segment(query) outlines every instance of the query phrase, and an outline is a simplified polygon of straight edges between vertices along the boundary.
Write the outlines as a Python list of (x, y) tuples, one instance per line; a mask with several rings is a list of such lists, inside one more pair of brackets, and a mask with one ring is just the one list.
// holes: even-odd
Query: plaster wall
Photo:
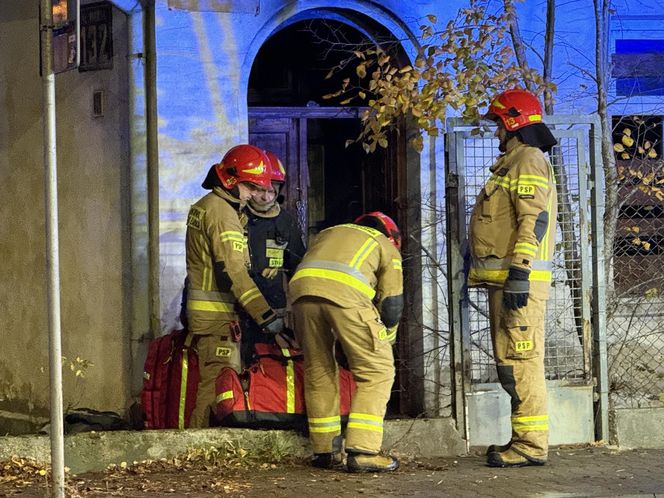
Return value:
[[(139, 354), (132, 354), (133, 371), (128, 367), (129, 321), (133, 321), (132, 339), (137, 342), (143, 331), (146, 286), (137, 276), (144, 268), (144, 230), (145, 177), (136, 168), (128, 173), (130, 140), (135, 164), (140, 164), (145, 131), (138, 126), (129, 138), (130, 90), (138, 103), (142, 97), (140, 58), (132, 58), (133, 73), (128, 70), (127, 28), (125, 15), (115, 10), (115, 69), (90, 73), (73, 72), (57, 76), (63, 305), (63, 347), (65, 356), (86, 358), (95, 364), (80, 383), (65, 377), (65, 396), (96, 408), (121, 410), (128, 399), (128, 385), (139, 386)], [(362, 12), (392, 32), (412, 58), (420, 23), (428, 13), (436, 15), (443, 26), (467, 1), (335, 0), (262, 0), (258, 15), (170, 10), (166, 0), (156, 0), (160, 186), (160, 298), (163, 331), (176, 327), (184, 273), (184, 222), (189, 205), (205, 193), (199, 186), (209, 168), (230, 146), (247, 140), (247, 83), (255, 55), (273, 31), (298, 20), (328, 16), (339, 19), (352, 12)], [(0, 360), (0, 411), (6, 404), (37, 413), (47, 398), (47, 349), (42, 162), (41, 81), (38, 75), (37, 11), (32, 2), (0, 1), (0, 154), (0, 175), (5, 195), (0, 226), (0, 247), (6, 269), (0, 279), (0, 302), (6, 319), (6, 354)], [(586, 2), (574, 0), (558, 11), (555, 79), (559, 86), (556, 108), (559, 113), (586, 113), (595, 109), (587, 79), (593, 74), (593, 16)], [(440, 140), (427, 145), (420, 158), (422, 198), (434, 199), (436, 209), (443, 208), (443, 148)], [(445, 297), (435, 290), (442, 276), (436, 271), (423, 278), (424, 314), (428, 326), (445, 329)], [(545, 1), (519, 3), (523, 37), (538, 48), (543, 43)], [(656, 25), (662, 2), (625, 1), (617, 7), (620, 15), (642, 14), (645, 20), (637, 26)], [(95, 89), (106, 90), (107, 115), (93, 120), (90, 112), (91, 92)], [(430, 252), (443, 255), (442, 230), (423, 235), (423, 241)], [(429, 406), (435, 406), (439, 392), (427, 394)], [(424, 208), (420, 218), (427, 220), (431, 214)], [(134, 122), (142, 110), (136, 108), (131, 117)]]
[[(65, 407), (72, 405), (122, 411), (127, 403), (128, 320), (130, 304), (126, 291), (129, 256), (128, 217), (129, 160), (127, 58), (127, 17), (114, 10), (115, 37), (113, 69), (82, 73), (73, 71), (56, 76), (56, 93), (62, 332), (62, 350), (68, 364), (77, 357), (93, 362), (82, 379), (67, 367), (63, 372)], [(0, 251), (3, 268), (0, 280), (0, 303), (3, 319), (3, 354), (0, 360), (0, 411), (37, 417), (48, 414), (48, 333), (47, 318), (43, 160), (42, 84), (39, 72), (39, 34), (36, 3), (1, 0), (0, 5), (0, 110), (0, 182), (3, 186), (2, 217), (0, 223)], [(92, 93), (102, 89), (105, 97), (104, 117), (92, 117)]]
[[(161, 289), (162, 329), (166, 331), (176, 326), (180, 294), (184, 277), (184, 220), (188, 206), (203, 194), (200, 184), (209, 166), (218, 160), (230, 146), (247, 140), (247, 84), (253, 61), (262, 44), (276, 31), (293, 22), (308, 18), (334, 17), (338, 20), (357, 12), (367, 15), (392, 32), (402, 43), (409, 56), (415, 55), (420, 25), (428, 14), (435, 14), (441, 27), (468, 3), (461, 0), (438, 2), (423, 0), (408, 2), (389, 0), (378, 2), (363, 0), (262, 0), (258, 13), (195, 12), (168, 8), (168, 0), (157, 0), (158, 107), (159, 117), (161, 244)], [(554, 79), (558, 86), (555, 107), (558, 114), (580, 114), (593, 112), (596, 107), (592, 78), (594, 74), (594, 16), (586, 1), (575, 0), (557, 9), (554, 63)], [(546, 1), (519, 2), (520, 28), (525, 41), (541, 54), (544, 41)], [(647, 4), (635, 1), (625, 1), (616, 6), (616, 15), (624, 16), (642, 15), (638, 37), (647, 32), (661, 32), (661, 0)], [(422, 167), (426, 182), (422, 190), (435, 189), (442, 182), (440, 144), (422, 154)], [(530, 62), (534, 68), (542, 68), (537, 54), (530, 53)], [(616, 112), (628, 112), (624, 103), (615, 102)], [(611, 26), (634, 27), (636, 23), (624, 21)]]
[(351, 11), (368, 15), (391, 31), (403, 44), (410, 56), (414, 53), (411, 30), (428, 11), (427, 3), (390, 1), (379, 4), (366, 1), (309, 1), (287, 2), (274, 0), (262, 1), (259, 15), (240, 13), (198, 12), (169, 9), (166, 0), (157, 0), (158, 101), (159, 125), (161, 270), (160, 277), (162, 324), (163, 331), (177, 327), (180, 299), (185, 272), (184, 242), (186, 214), (190, 205), (206, 192), (199, 187), (210, 166), (220, 160), (226, 150), (235, 144), (248, 141), (247, 85), (254, 58), (261, 46), (275, 30), (298, 20), (328, 16), (342, 16)]

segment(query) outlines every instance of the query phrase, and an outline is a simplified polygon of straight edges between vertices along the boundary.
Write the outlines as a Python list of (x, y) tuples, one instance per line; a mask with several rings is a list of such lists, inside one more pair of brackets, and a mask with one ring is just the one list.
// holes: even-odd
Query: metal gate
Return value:
[[(558, 186), (559, 212), (551, 294), (546, 317), (545, 369), (549, 396), (550, 444), (586, 443), (595, 439), (595, 409), (599, 415), (599, 437), (604, 437), (608, 428), (606, 385), (606, 356), (599, 353), (606, 348), (604, 325), (603, 271), (594, 271), (593, 266), (601, 262), (602, 224), (602, 192), (594, 188), (599, 144), (597, 136), (598, 122), (591, 116), (552, 116), (545, 119), (559, 143), (550, 155)], [(483, 187), (498, 152), (498, 143), (491, 132), (479, 133), (453, 118), (447, 122), (446, 147), (446, 187), (450, 312), (450, 328), (453, 340), (454, 390), (454, 410), (459, 426), (464, 432), (469, 446), (476, 446), (507, 442), (510, 437), (510, 399), (498, 383), (489, 331), (487, 292), (483, 289), (466, 289), (462, 255), (471, 211), (477, 195)]]

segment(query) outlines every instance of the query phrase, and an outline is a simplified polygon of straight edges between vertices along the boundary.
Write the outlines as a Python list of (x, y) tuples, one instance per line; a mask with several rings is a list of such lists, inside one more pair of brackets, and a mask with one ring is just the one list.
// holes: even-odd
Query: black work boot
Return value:
[(324, 453), (318, 453), (314, 454), (311, 460), (311, 465), (318, 468), (331, 469), (343, 465), (343, 438), (340, 436), (336, 436), (332, 442), (332, 452)]
[(373, 473), (382, 472), (390, 472), (396, 470), (399, 466), (399, 462), (397, 458), (392, 456), (375, 455), (349, 452), (347, 459), (347, 468), (348, 472), (354, 473), (369, 472)]
[(487, 457), (487, 465), (491, 467), (497, 467), (506, 468), (530, 466), (540, 466), (546, 464), (546, 459), (532, 457), (525, 454), (512, 448), (505, 450), (506, 451), (489, 453)]
[(330, 469), (334, 468), (343, 464), (343, 456), (339, 453), (329, 452), (331, 453), (324, 453), (314, 454), (311, 460), (311, 465), (318, 468)]
[(486, 453), (487, 457), (490, 453), (499, 453), (503, 452), (507, 450), (511, 447), (511, 441), (503, 445), (497, 445), (493, 444), (488, 446)]

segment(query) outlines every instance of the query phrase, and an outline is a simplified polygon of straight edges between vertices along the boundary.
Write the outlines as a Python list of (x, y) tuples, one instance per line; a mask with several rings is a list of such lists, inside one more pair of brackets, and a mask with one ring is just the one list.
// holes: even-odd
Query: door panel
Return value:
[(250, 143), (264, 149), (273, 151), (281, 160), (286, 170), (286, 183), (282, 193), (284, 197), (284, 207), (291, 213), (296, 215), (303, 234), (307, 234), (307, 203), (308, 173), (306, 152), (306, 131), (302, 125), (302, 120), (298, 118), (292, 118), (252, 117), (250, 111), (249, 130), (249, 137)]

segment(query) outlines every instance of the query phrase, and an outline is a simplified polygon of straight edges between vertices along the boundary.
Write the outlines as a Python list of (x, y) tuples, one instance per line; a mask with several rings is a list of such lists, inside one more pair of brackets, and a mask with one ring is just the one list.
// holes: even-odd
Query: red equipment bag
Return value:
[(187, 330), (177, 330), (165, 335), (154, 339), (149, 343), (147, 355), (144, 366), (144, 383), (141, 395), (141, 402), (145, 416), (145, 428), (150, 429), (177, 428), (183, 429), (189, 426), (190, 419), (195, 403), (199, 379), (198, 358), (196, 351), (187, 340)]
[[(239, 376), (234, 369), (223, 368), (216, 379), (217, 407), (216, 419), (220, 425), (238, 427), (306, 430), (306, 411), (304, 402), (303, 361), (302, 351), (296, 349), (282, 348), (275, 344), (255, 344), (257, 361)], [(340, 367), (341, 416), (347, 416), (350, 411), (350, 403), (355, 387), (351, 372)]]

